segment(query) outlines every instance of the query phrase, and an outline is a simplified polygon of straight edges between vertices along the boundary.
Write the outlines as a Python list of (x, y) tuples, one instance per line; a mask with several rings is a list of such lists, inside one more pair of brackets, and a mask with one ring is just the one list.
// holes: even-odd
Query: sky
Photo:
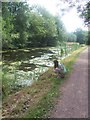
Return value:
[(77, 16), (79, 16), (75, 8), (72, 8), (74, 9), (70, 9), (72, 10), (70, 11), (65, 15), (63, 16), (61, 20), (62, 20), (65, 25), (66, 28), (68, 32), (73, 32), (78, 28), (82, 28), (80, 29), (86, 30), (85, 26), (84, 28), (84, 23), (82, 19), (79, 17)]
[[(71, 9), (67, 12), (65, 13), (67, 14), (63, 15), (61, 19), (63, 22), (68, 33), (69, 32), (73, 32), (78, 28), (82, 28), (83, 30), (87, 30), (86, 26), (85, 28), (84, 26), (84, 22), (83, 21), (79, 16), (77, 12), (76, 8), (73, 8)], [(37, 4), (41, 5), (41, 6), (46, 8), (52, 15), (56, 15), (61, 13), (58, 11), (60, 11), (57, 6), (58, 0), (27, 0), (27, 1), (30, 5)], [(64, 8), (67, 7), (67, 4), (62, 4), (62, 2), (60, 7)]]

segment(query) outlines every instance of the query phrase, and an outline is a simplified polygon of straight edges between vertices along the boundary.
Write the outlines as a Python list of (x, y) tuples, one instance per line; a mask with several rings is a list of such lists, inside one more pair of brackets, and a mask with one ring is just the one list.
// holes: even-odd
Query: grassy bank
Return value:
[[(83, 48), (80, 48), (72, 53), (72, 55), (67, 58), (61, 61), (65, 64), (66, 68), (68, 68), (68, 72), (65, 79), (57, 79), (55, 73), (54, 75), (53, 70), (51, 67), (48, 72), (46, 72), (42, 77), (41, 75), (41, 80), (44, 79), (45, 81), (49, 81), (53, 84), (51, 84), (49, 89), (47, 93), (43, 95), (42, 99), (39, 101), (37, 106), (34, 106), (31, 110), (30, 108), (28, 112), (24, 117), (32, 118), (36, 118), (47, 117), (48, 115), (48, 111), (54, 106), (55, 100), (55, 99), (60, 93), (58, 92), (59, 90), (60, 85), (65, 81), (71, 72), (72, 71), (72, 67), (74, 63), (79, 55), (86, 47), (81, 47)], [(42, 85), (45, 86), (45, 84)], [(41, 82), (43, 82), (42, 80)]]
[[(72, 71), (72, 67), (73, 65), (80, 53), (82, 51), (86, 48), (84, 47), (82, 47), (80, 48), (72, 53), (73, 54), (62, 61), (68, 69), (67, 75), (66, 75), (65, 79), (58, 79), (56, 75), (53, 71), (53, 68), (51, 68), (41, 76), (40, 77), (38, 81), (30, 87), (27, 87), (22, 90), (16, 94), (12, 94), (14, 95), (8, 97), (5, 103), (3, 103), (3, 106), (5, 110), (6, 108), (6, 113), (3, 114), (8, 117), (13, 116), (15, 119), (15, 117), (28, 118), (36, 118), (47, 117), (49, 112), (54, 105), (55, 104), (55, 100), (58, 96), (60, 94), (59, 91), (60, 86), (67, 78), (71, 72)], [(13, 106), (17, 106), (11, 111), (7, 112), (9, 107), (7, 106), (11, 106), (11, 108), (13, 103)], [(20, 97), (17, 97), (18, 96)], [(18, 98), (15, 98), (16, 97)], [(15, 99), (12, 99), (13, 98)], [(17, 101), (19, 102), (16, 102)]]

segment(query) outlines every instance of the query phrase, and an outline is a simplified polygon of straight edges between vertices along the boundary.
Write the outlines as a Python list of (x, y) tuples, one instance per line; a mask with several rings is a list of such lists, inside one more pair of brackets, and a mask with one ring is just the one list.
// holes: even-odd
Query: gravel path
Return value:
[(63, 94), (57, 99), (57, 103), (51, 113), (50, 119), (51, 118), (88, 118), (88, 49), (85, 49), (80, 55), (73, 67), (73, 71), (68, 79), (63, 85), (60, 89), (60, 92)]

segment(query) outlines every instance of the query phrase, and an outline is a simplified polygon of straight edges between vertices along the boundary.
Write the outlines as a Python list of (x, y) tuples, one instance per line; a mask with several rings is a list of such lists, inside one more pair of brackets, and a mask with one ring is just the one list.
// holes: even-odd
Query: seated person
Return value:
[(60, 63), (60, 65), (57, 60), (54, 60), (54, 70), (57, 74), (58, 72), (58, 77), (64, 78), (65, 77), (66, 69), (64, 65), (65, 64)]

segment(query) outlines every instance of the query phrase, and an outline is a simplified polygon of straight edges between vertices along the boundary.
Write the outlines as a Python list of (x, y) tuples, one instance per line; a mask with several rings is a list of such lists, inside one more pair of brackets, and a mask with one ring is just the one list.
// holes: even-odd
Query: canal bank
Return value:
[(62, 60), (72, 54), (70, 53), (80, 47), (80, 45), (78, 45), (75, 43), (74, 42), (71, 46), (67, 45), (67, 53), (65, 47), (66, 46), (59, 47), (61, 46), (46, 48), (42, 48), (24, 49), (14, 50), (3, 52), (2, 57), (2, 62), (1, 66), (3, 63), (2, 69), (2, 73), (1, 72), (0, 74), (2, 74), (2, 80), (3, 89), (5, 94), (3, 94), (3, 98), (7, 97), (7, 96), (17, 92), (22, 89), (28, 86), (31, 86), (34, 82), (38, 81), (39, 76), (46, 72), (49, 68), (53, 66), (53, 60), (57, 58), (58, 60)]
[(52, 67), (46, 72), (42, 75), (40, 76), (38, 82), (36, 82), (30, 87), (25, 88), (17, 93), (12, 95), (8, 97), (6, 101), (3, 102), (3, 116), (8, 117), (24, 117), (33, 118), (37, 117), (36, 118), (40, 117), (40, 119), (43, 115), (46, 116), (47, 116), (48, 111), (52, 108), (55, 102), (55, 100), (58, 95), (58, 91), (61, 84), (65, 81), (68, 76), (69, 78), (69, 73), (71, 72), (73, 63), (74, 63), (79, 54), (85, 47), (82, 47), (72, 53), (73, 54), (62, 61), (69, 70), (67, 74), (65, 79), (57, 79)]

